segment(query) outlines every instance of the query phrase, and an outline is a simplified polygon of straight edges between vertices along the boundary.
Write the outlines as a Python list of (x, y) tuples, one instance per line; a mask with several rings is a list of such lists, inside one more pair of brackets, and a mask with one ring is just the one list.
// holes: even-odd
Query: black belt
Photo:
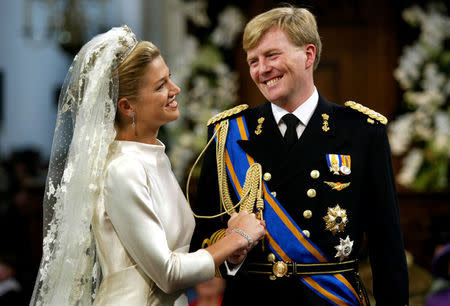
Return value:
[(309, 264), (290, 262), (276, 261), (272, 263), (248, 263), (241, 268), (243, 272), (252, 275), (256, 275), (265, 276), (269, 275), (270, 279), (274, 279), (287, 276), (285, 277), (300, 275), (332, 274), (342, 273), (352, 271), (358, 271), (358, 260), (353, 260), (336, 263), (325, 263)]

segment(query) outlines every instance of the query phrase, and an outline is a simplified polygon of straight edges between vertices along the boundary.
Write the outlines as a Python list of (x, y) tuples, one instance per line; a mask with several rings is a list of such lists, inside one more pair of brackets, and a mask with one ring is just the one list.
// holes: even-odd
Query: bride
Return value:
[(162, 142), (157, 139), (159, 129), (163, 124), (177, 119), (179, 115), (176, 96), (181, 90), (170, 80), (170, 73), (157, 47), (146, 41), (138, 42), (129, 28), (123, 25), (95, 37), (82, 48), (70, 68), (61, 93), (44, 202), (44, 228), (43, 256), (32, 299), (31, 305), (187, 305), (187, 297), (182, 289), (213, 278), (217, 267), (231, 254), (248, 250), (264, 236), (264, 225), (251, 214), (242, 212), (231, 217), (226, 236), (208, 248), (188, 254), (188, 249), (195, 223), (192, 213), (173, 174)]

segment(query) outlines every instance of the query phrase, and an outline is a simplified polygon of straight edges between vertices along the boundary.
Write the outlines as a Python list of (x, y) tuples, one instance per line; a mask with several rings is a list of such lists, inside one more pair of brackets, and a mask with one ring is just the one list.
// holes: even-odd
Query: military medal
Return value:
[(324, 181), (324, 183), (328, 185), (334, 190), (341, 191), (343, 189), (347, 188), (350, 184), (350, 182), (346, 183), (334, 182)]
[(347, 257), (350, 255), (354, 241), (351, 241), (348, 235), (347, 235), (346, 239), (344, 239), (340, 238), (340, 244), (336, 246), (335, 245), (335, 249), (337, 250), (335, 257), (339, 257), (341, 262)]
[(339, 161), (339, 155), (335, 154), (326, 154), (326, 159), (331, 173), (332, 171), (334, 175), (339, 175), (340, 162)]
[(328, 230), (335, 234), (338, 232), (342, 232), (347, 224), (348, 220), (345, 209), (341, 209), (339, 205), (338, 204), (333, 208), (328, 207), (328, 212), (326, 216), (323, 218), (326, 223), (326, 230)]
[(351, 172), (351, 157), (348, 155), (340, 155), (341, 161), (340, 172), (343, 175), (349, 175)]
[(328, 154), (326, 154), (326, 159), (331, 173), (332, 172), (336, 175), (349, 175), (351, 172), (351, 159), (350, 155)]
[(349, 175), (351, 172), (350, 168), (349, 168), (346, 166), (341, 166), (339, 169), (342, 174), (345, 175)]

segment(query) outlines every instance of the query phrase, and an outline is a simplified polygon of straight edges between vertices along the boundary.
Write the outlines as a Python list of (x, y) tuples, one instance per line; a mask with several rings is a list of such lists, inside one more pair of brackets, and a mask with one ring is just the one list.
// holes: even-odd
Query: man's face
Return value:
[(289, 39), (286, 33), (281, 28), (273, 27), (263, 34), (258, 43), (255, 47), (247, 51), (247, 61), (249, 65), (250, 75), (257, 86), (266, 99), (280, 107), (291, 106), (302, 102), (297, 100), (303, 98), (306, 84), (312, 83), (312, 72), (315, 53), (315, 49), (313, 45), (307, 45), (303, 47), (299, 47), (293, 44)]

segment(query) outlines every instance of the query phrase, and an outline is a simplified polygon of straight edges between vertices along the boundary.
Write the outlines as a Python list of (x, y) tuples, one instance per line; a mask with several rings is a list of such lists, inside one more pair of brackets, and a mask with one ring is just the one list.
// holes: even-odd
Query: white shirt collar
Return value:
[[(319, 96), (316, 87), (314, 87), (314, 91), (312, 95), (293, 112), (292, 112), (301, 122), (305, 126), (307, 125), (318, 103)], [(282, 117), (289, 112), (273, 103), (271, 103), (272, 112), (274, 116), (275, 122), (279, 125)]]

